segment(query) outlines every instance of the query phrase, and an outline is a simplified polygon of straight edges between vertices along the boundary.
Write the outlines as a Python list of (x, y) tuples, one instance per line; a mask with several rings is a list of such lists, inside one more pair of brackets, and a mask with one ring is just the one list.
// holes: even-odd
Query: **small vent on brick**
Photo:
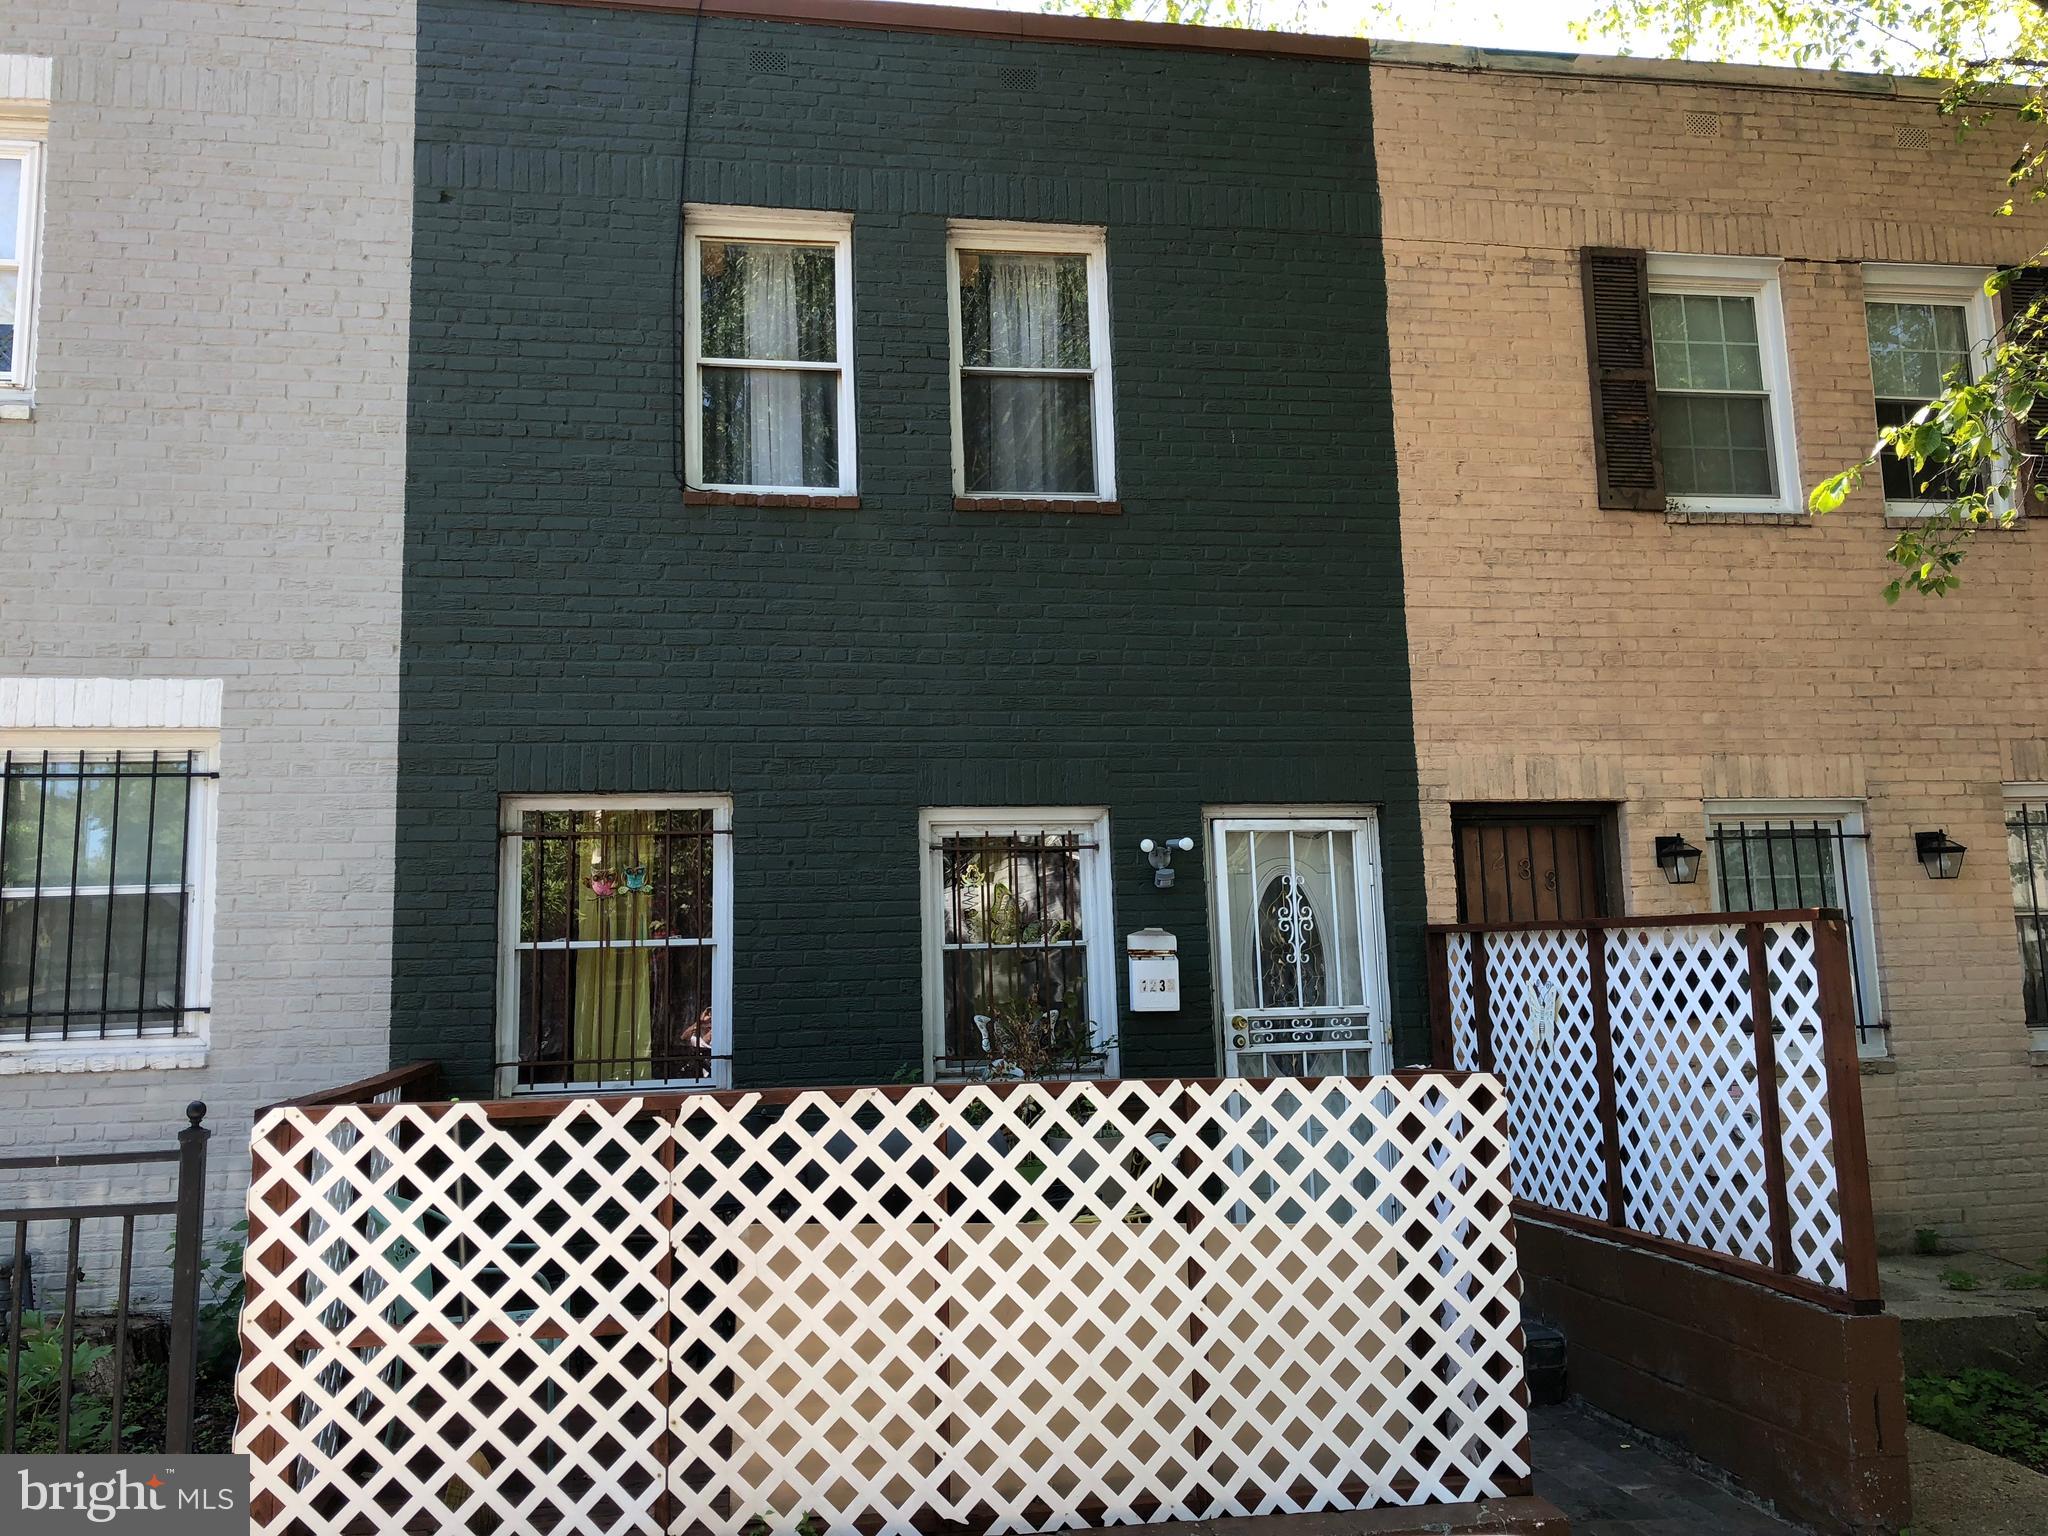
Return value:
[(1001, 85), (1007, 90), (1020, 91), (1036, 90), (1039, 85), (1039, 69), (1035, 66), (1009, 66), (1002, 69), (999, 77)]
[(791, 72), (790, 58), (784, 50), (772, 47), (752, 47), (748, 54), (748, 64), (751, 72), (758, 75), (785, 75)]
[(1922, 150), (1932, 147), (1935, 141), (1935, 133), (1933, 129), (1924, 125), (1911, 125), (1898, 127), (1893, 134), (1893, 147), (1904, 150)]
[(1717, 138), (1722, 136), (1723, 121), (1720, 113), (1708, 111), (1687, 111), (1684, 115), (1684, 125), (1687, 135), (1696, 138)]

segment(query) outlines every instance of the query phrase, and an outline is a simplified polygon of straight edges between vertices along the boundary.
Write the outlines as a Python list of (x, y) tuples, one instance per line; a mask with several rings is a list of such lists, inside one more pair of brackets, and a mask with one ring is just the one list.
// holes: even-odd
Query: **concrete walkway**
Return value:
[(1558, 1506), (1569, 1519), (1573, 1536), (1796, 1536), (1801, 1528), (1787, 1523), (1631, 1433), (1626, 1427), (1572, 1404), (1532, 1411), (1535, 1491)]
[(1908, 1449), (1914, 1512), (1911, 1536), (2041, 1536), (2048, 1528), (2048, 1478), (2014, 1462), (1964, 1444), (1920, 1426), (1908, 1426)]

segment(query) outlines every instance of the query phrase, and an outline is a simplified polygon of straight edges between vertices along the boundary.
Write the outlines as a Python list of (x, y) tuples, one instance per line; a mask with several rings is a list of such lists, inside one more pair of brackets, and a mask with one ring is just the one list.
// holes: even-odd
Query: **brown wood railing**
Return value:
[(1428, 936), (1433, 1054), (1442, 1066), (1496, 1072), (1507, 1091), (1517, 1207), (1526, 1215), (1696, 1262), (1844, 1311), (1881, 1311), (1846, 930), (1839, 911), (1803, 909), (1575, 923), (1434, 926)]

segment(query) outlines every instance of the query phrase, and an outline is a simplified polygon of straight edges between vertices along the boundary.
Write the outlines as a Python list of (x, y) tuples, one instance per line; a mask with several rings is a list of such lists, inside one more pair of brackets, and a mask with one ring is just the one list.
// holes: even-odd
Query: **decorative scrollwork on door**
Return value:
[(1259, 924), (1262, 965), (1261, 995), (1266, 1006), (1317, 1007), (1328, 1002), (1325, 945), (1316, 910), (1300, 875), (1291, 872), (1279, 874), (1269, 881), (1260, 900)]

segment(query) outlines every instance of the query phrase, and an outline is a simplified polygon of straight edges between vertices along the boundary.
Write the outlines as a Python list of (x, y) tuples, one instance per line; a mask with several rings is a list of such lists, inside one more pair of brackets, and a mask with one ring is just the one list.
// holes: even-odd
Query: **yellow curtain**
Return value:
[[(662, 950), (633, 943), (648, 938), (656, 840), (645, 831), (650, 814), (643, 811), (601, 813), (596, 837), (578, 841), (581, 869), (576, 894), (575, 937), (602, 947), (577, 951), (573, 1030), (573, 1081), (594, 1082), (647, 1076), (652, 1055), (652, 974)], [(638, 892), (630, 888), (636, 876), (645, 883)]]

